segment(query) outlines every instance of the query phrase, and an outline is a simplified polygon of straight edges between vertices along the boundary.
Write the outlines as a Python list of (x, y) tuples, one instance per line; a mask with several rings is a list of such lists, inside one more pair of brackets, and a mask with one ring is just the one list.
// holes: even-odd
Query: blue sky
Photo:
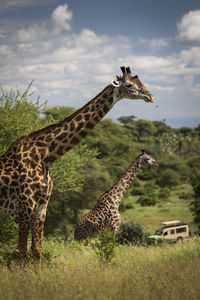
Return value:
[(121, 1), (115, 0), (86, 0), (82, 1), (72, 0), (65, 1), (53, 0), (0, 0), (0, 85), (5, 89), (17, 87), (21, 90), (25, 89), (33, 78), (34, 80), (32, 88), (43, 101), (47, 99), (49, 106), (62, 105), (71, 106), (79, 108), (101, 91), (116, 75), (120, 75), (120, 65), (130, 65), (133, 74), (138, 74), (141, 81), (147, 86), (154, 96), (155, 104), (149, 104), (139, 101), (120, 100), (107, 116), (115, 120), (120, 116), (131, 115), (150, 120), (166, 120), (166, 123), (174, 127), (189, 126), (194, 127), (200, 123), (200, 2), (196, 0), (179, 0), (175, 1), (147, 0), (136, 1), (132, 0)]

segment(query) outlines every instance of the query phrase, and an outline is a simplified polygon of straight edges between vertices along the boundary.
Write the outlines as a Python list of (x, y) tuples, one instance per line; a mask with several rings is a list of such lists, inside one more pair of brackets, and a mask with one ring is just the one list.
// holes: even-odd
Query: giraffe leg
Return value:
[(27, 247), (28, 237), (30, 226), (30, 220), (26, 219), (28, 220), (21, 219), (19, 223), (19, 228), (18, 245), (16, 250), (17, 254), (17, 258), (20, 263), (23, 263), (23, 261), (26, 255), (27, 251)]
[(46, 215), (46, 211), (43, 211), (42, 215), (35, 215), (35, 217), (33, 218), (31, 230), (32, 230), (32, 242), (31, 249), (33, 254), (34, 260), (35, 258), (36, 263), (40, 264), (41, 257), (42, 251), (42, 238), (44, 226)]

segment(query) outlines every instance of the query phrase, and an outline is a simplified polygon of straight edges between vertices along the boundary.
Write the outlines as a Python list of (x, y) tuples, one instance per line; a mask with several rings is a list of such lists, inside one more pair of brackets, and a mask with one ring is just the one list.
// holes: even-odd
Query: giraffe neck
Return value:
[(85, 137), (100, 120), (104, 117), (117, 101), (121, 99), (119, 95), (119, 90), (111, 85), (108, 85), (106, 88), (84, 106), (78, 110), (72, 115), (56, 124), (51, 125), (40, 130), (33, 132), (27, 136), (23, 137), (12, 144), (14, 146), (20, 142), (28, 149), (35, 148), (40, 154), (40, 160), (44, 162), (48, 166), (65, 153), (75, 146), (81, 139)]
[(136, 159), (128, 168), (120, 178), (118, 181), (107, 193), (109, 193), (110, 199), (113, 204), (118, 208), (127, 190), (130, 186), (132, 182), (136, 176), (143, 163), (140, 159), (140, 156), (136, 158)]

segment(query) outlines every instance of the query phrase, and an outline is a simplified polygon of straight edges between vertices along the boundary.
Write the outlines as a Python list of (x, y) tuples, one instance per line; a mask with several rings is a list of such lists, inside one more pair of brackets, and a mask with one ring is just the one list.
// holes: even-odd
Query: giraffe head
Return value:
[(116, 80), (111, 81), (111, 83), (114, 87), (119, 89), (119, 94), (120, 98), (125, 98), (133, 100), (142, 99), (146, 102), (154, 102), (154, 99), (152, 95), (144, 85), (139, 79), (137, 75), (136, 76), (132, 76), (131, 72), (130, 67), (126, 67), (126, 69), (123, 65), (121, 68), (123, 75), (124, 76), (117, 76)]
[(149, 167), (154, 166), (158, 167), (159, 166), (155, 159), (150, 155), (148, 154), (143, 150), (140, 151), (142, 152), (139, 156), (139, 158), (140, 164), (145, 163), (149, 166)]

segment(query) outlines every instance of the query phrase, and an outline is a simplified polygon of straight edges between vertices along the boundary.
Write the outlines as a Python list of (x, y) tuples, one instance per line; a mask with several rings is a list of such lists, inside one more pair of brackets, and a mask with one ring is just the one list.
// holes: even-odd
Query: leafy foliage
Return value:
[[(32, 81), (27, 89), (22, 93), (18, 90), (11, 90), (9, 93), (1, 89), (0, 104), (0, 155), (4, 153), (12, 142), (23, 135), (25, 135), (39, 128), (43, 125), (40, 116), (44, 111), (46, 107), (46, 103), (40, 104), (38, 97), (35, 101), (31, 100), (34, 93), (29, 91), (31, 87)], [(49, 121), (49, 118), (46, 119), (46, 125)]]
[(91, 244), (95, 252), (98, 256), (101, 262), (110, 262), (112, 258), (113, 258), (115, 254), (116, 240), (115, 233), (108, 228), (102, 230), (99, 235), (94, 241), (95, 242)]
[(137, 203), (138, 203), (142, 206), (154, 206), (156, 203), (156, 195), (143, 195), (145, 196), (141, 196), (137, 201)]
[(127, 210), (128, 209), (132, 209), (133, 207), (133, 205), (131, 204), (126, 204), (123, 202), (121, 202), (119, 207), (119, 211), (123, 212)]
[(60, 193), (63, 193), (73, 191), (80, 191), (84, 183), (84, 169), (85, 165), (95, 157), (97, 153), (94, 148), (94, 151), (88, 149), (87, 145), (82, 145), (78, 144), (73, 150), (68, 153), (64, 155), (57, 161), (52, 165), (50, 172), (51, 177), (54, 183), (54, 190)]
[(162, 188), (161, 188), (158, 194), (158, 197), (162, 199), (166, 199), (169, 198), (170, 194), (170, 189), (166, 187)]
[(136, 224), (132, 222), (127, 222), (125, 223), (121, 223), (120, 227), (116, 235), (116, 239), (118, 244), (127, 244), (136, 245), (146, 243), (147, 239), (149, 235), (148, 234), (143, 232), (142, 227), (138, 224)]
[(0, 246), (3, 247), (6, 245), (10, 244), (14, 242), (16, 242), (16, 238), (17, 232), (18, 229), (16, 224), (12, 218), (8, 216), (2, 216), (0, 219)]
[(144, 195), (145, 193), (145, 192), (144, 188), (140, 187), (135, 187), (131, 189), (131, 194), (134, 195)]
[(179, 181), (180, 179), (179, 174), (175, 171), (169, 168), (167, 168), (163, 173), (160, 178), (157, 179), (156, 182), (160, 187), (172, 187), (177, 185), (180, 181)]

